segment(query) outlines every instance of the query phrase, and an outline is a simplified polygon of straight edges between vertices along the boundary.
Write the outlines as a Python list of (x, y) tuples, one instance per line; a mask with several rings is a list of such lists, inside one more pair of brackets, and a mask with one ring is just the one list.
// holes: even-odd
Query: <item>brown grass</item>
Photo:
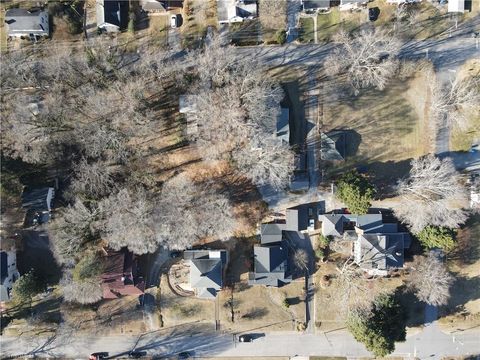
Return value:
[(477, 214), (471, 218), (463, 228), (459, 230), (457, 238), (458, 242), (456, 253), (450, 255), (448, 262), (449, 270), (455, 274), (456, 280), (451, 289), (451, 298), (444, 313), (449, 314), (440, 320), (440, 322), (446, 330), (466, 329), (474, 327), (480, 326), (480, 215)]
[(222, 328), (228, 331), (240, 332), (261, 330), (262, 331), (274, 331), (293, 330), (294, 323), (292, 320), (292, 315), (277, 302), (270, 292), (272, 290), (262, 286), (249, 286), (244, 283), (237, 285), (233, 294), (234, 304), (234, 321), (232, 322), (231, 308), (226, 303), (231, 297), (231, 290), (227, 289), (223, 291), (219, 294), (220, 314), (220, 319)]
[[(395, 78), (384, 90), (368, 89), (362, 90), (359, 96), (353, 96), (346, 92), (342, 93), (338, 88), (340, 82), (338, 77), (334, 82), (325, 82), (323, 93), (323, 125), (320, 131), (325, 132), (335, 129), (350, 130), (347, 140), (347, 158), (345, 162), (327, 170), (327, 174), (333, 175), (340, 171), (359, 166), (368, 166), (373, 174), (385, 180), (389, 180), (402, 175), (405, 167), (397, 165), (407, 160), (427, 153), (429, 149), (429, 128), (427, 123), (428, 113), (428, 91), (423, 73), (419, 73), (407, 79)], [(341, 94), (335, 98), (331, 94)]]

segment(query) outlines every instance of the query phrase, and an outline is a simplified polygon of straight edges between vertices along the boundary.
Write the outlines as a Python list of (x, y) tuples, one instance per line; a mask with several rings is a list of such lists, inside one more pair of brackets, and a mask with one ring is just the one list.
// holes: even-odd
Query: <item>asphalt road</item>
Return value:
[[(17, 338), (2, 337), (0, 341), (2, 358), (11, 355), (29, 355), (78, 358), (86, 358), (90, 353), (98, 351), (108, 351), (112, 358), (126, 355), (131, 350), (146, 351), (150, 355), (171, 356), (183, 351), (192, 351), (194, 355), (206, 357), (225, 356), (263, 357), (270, 356), (310, 356), (315, 355), (344, 356), (350, 359), (371, 354), (346, 331), (342, 330), (318, 334), (303, 334), (292, 332), (263, 333), (258, 330), (253, 332), (257, 334), (253, 343), (234, 343), (232, 334), (214, 333), (212, 325), (191, 324), (148, 333), (141, 336), (74, 336), (66, 331), (53, 338), (40, 337), (32, 338), (25, 336)], [(441, 332), (432, 324), (426, 326), (422, 332), (408, 336), (406, 342), (397, 344), (394, 355), (407, 358), (438, 359), (445, 356), (466, 355), (480, 355), (480, 330), (447, 335)]]

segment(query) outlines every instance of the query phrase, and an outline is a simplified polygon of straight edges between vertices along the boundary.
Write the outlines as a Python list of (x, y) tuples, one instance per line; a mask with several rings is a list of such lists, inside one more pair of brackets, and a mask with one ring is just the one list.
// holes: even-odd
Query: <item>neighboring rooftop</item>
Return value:
[(119, 251), (115, 251), (110, 249), (107, 250), (107, 255), (102, 258), (103, 269), (103, 274), (101, 275), (104, 299), (113, 299), (118, 298), (124, 295), (143, 295), (145, 288), (145, 283), (143, 278), (139, 273), (137, 265), (137, 260), (134, 254), (127, 249), (125, 247)]
[(302, 0), (302, 5), (303, 11), (311, 10), (328, 9), (330, 6), (330, 0)]
[(101, 28), (109, 32), (114, 32), (118, 31), (127, 27), (128, 21), (128, 12), (129, 2), (120, 0), (96, 0), (97, 27)]
[(8, 36), (49, 36), (49, 23), (48, 12), (40, 10), (33, 11), (29, 11), (25, 9), (17, 8), (6, 10), (5, 17), (5, 22)]
[(320, 151), (322, 160), (331, 161), (345, 161), (346, 143), (345, 139), (346, 137), (345, 132), (341, 131), (333, 131), (326, 133), (321, 133), (321, 147)]
[(288, 263), (289, 259), (289, 251), (286, 243), (283, 241), (275, 245), (261, 246), (254, 246), (254, 260), (255, 272), (250, 275), (249, 283), (254, 284), (259, 284), (278, 287), (289, 283), (292, 279), (289, 269)]
[(254, 19), (257, 15), (257, 0), (217, 0), (217, 17), (220, 24), (225, 23), (243, 22), (246, 19)]

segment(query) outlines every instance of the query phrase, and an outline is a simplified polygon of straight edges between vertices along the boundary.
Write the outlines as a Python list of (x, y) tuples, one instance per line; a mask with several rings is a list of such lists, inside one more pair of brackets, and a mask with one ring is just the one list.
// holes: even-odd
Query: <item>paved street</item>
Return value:
[[(253, 343), (234, 343), (232, 334), (213, 333), (213, 323), (209, 325), (195, 325), (181, 326), (148, 333), (138, 337), (126, 335), (120, 336), (74, 336), (67, 331), (54, 338), (38, 337), (34, 339), (23, 336), (19, 338), (1, 338), (0, 344), (3, 357), (14, 354), (26, 354), (42, 356), (73, 357), (85, 357), (90, 353), (96, 351), (108, 351), (112, 357), (123, 355), (134, 349), (153, 355), (169, 356), (185, 350), (193, 351), (196, 356), (292, 356), (326, 355), (353, 358), (370, 355), (363, 346), (355, 341), (351, 335), (344, 330), (318, 334), (301, 334), (293, 332), (269, 333), (264, 334), (254, 330), (258, 336)], [(444, 356), (480, 354), (480, 331), (459, 333), (452, 335), (442, 334), (435, 325), (427, 325), (422, 332), (407, 337), (407, 342), (398, 344), (394, 355), (409, 358), (420, 358), (439, 359)]]

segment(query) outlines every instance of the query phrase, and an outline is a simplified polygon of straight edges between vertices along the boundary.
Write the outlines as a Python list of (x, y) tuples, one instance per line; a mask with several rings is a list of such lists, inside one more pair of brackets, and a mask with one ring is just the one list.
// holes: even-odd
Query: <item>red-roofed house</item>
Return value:
[(103, 259), (104, 271), (101, 276), (102, 280), (103, 294), (103, 299), (115, 299), (125, 295), (143, 295), (145, 288), (145, 283), (143, 277), (138, 275), (137, 262), (135, 255), (124, 247), (121, 251), (116, 251), (109, 249), (106, 250), (107, 254)]

